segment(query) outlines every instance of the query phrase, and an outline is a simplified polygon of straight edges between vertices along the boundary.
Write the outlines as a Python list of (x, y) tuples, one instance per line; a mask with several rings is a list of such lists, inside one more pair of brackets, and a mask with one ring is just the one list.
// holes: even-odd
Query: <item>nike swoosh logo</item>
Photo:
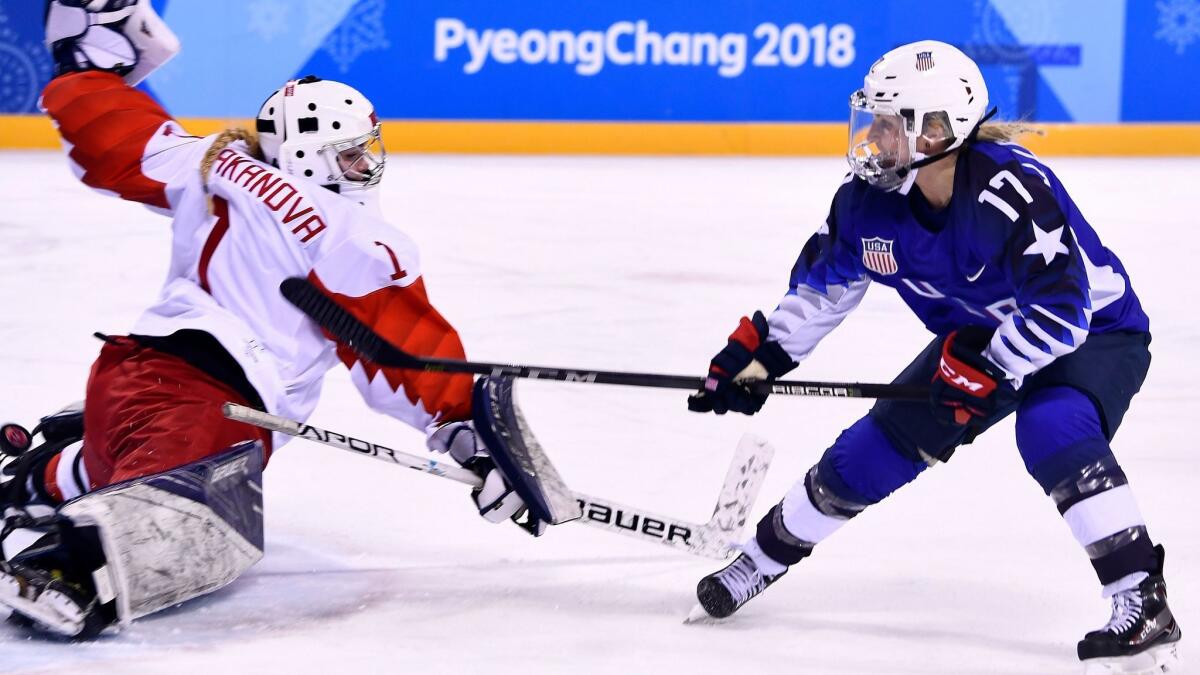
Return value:
[(969, 275), (966, 277), (969, 282), (975, 282), (982, 274), (986, 268), (988, 264), (984, 264), (974, 275)]

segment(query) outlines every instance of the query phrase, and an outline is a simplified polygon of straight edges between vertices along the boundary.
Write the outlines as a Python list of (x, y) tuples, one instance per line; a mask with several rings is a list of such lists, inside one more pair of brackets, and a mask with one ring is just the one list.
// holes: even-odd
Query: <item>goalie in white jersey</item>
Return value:
[[(74, 171), (87, 186), (143, 204), (172, 218), (172, 250), (168, 277), (160, 296), (126, 336), (107, 338), (89, 378), (84, 410), (45, 419), (40, 429), (46, 442), (10, 463), (0, 505), (8, 507), (9, 528), (48, 533), (37, 544), (7, 561), (0, 554), (0, 602), (37, 627), (70, 636), (91, 635), (112, 625), (221, 587), (262, 556), (260, 467), (285, 438), (221, 417), (221, 403), (232, 401), (298, 420), (306, 420), (317, 404), (324, 374), (341, 361), (368, 405), (427, 433), (429, 446), (466, 462), (476, 451), (471, 425), (471, 376), (382, 369), (363, 362), (286, 301), (277, 289), (286, 277), (306, 277), (383, 337), (413, 354), (462, 359), (465, 353), (455, 330), (428, 301), (415, 242), (383, 220), (376, 198), (386, 158), (372, 103), (350, 86), (311, 77), (288, 82), (261, 106), (254, 133), (236, 129), (205, 138), (191, 136), (154, 100), (131, 86), (178, 50), (173, 36), (144, 0), (52, 0), (47, 10), (47, 40), (58, 63), (58, 75), (43, 92), (43, 106), (59, 128)], [(185, 527), (143, 511), (123, 520), (119, 498), (133, 486), (159, 490), (152, 499), (191, 499), (183, 508), (213, 532), (198, 540), (178, 531), (151, 547), (129, 545), (140, 526)], [(475, 496), (484, 517), (499, 523), (521, 510), (521, 500), (485, 465), (489, 486)], [(149, 587), (139, 563), (176, 571), (170, 584)], [(10, 446), (30, 445), (11, 427)], [(244, 478), (232, 487), (220, 482), (232, 472)], [(144, 478), (182, 470), (167, 481)], [(200, 547), (207, 564), (194, 566)]]

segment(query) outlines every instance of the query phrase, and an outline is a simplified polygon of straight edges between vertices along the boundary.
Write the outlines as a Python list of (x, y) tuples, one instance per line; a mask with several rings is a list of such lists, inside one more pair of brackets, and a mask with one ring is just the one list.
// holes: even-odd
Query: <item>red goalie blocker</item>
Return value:
[(233, 401), (249, 405), (241, 394), (180, 358), (142, 346), (134, 338), (113, 338), (103, 347), (89, 377), (85, 405), (83, 457), (92, 489), (158, 473), (216, 455), (239, 443), (260, 440), (264, 447), (264, 462), (271, 449), (270, 432), (226, 419), (221, 412), (223, 402)]

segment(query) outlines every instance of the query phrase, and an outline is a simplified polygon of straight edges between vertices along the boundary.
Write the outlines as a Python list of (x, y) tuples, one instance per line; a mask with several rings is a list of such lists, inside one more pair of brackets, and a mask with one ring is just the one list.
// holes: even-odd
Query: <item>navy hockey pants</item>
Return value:
[[(873, 504), (916, 477), (932, 458), (946, 461), (960, 445), (967, 444), (997, 422), (1016, 411), (1017, 445), (1029, 471), (1047, 493), (1072, 469), (1109, 451), (1109, 443), (1146, 376), (1150, 361), (1148, 334), (1115, 333), (1090, 336), (1075, 352), (1064, 356), (1026, 380), (1017, 402), (974, 427), (940, 425), (926, 402), (879, 401), (866, 416), (844, 432), (822, 458), (820, 464), (834, 468), (849, 492), (840, 496), (864, 504)], [(937, 338), (893, 381), (898, 384), (928, 384), (937, 369), (943, 338)]]
[[(1092, 335), (1080, 348), (1027, 379), (1016, 402), (975, 427), (945, 426), (936, 421), (927, 402), (879, 401), (866, 416), (843, 432), (806, 478), (805, 489), (817, 510), (844, 519), (881, 500), (915, 478), (932, 463), (948, 460), (955, 450), (1015, 411), (1017, 446), (1028, 471), (1063, 512), (1101, 490), (1127, 482), (1108, 445), (1145, 377), (1150, 363), (1149, 334), (1120, 334)], [(1102, 584), (1110, 583), (1133, 571), (1152, 568), (1155, 555), (1143, 528), (1136, 535), (1097, 543), (1088, 550)], [(778, 518), (778, 508), (760, 522), (758, 540), (764, 551), (786, 565), (797, 561), (811, 550), (812, 542), (792, 539), (772, 520)], [(929, 383), (936, 370), (943, 340), (938, 337), (894, 380), (899, 384)], [(1103, 486), (1082, 488), (1104, 470)]]

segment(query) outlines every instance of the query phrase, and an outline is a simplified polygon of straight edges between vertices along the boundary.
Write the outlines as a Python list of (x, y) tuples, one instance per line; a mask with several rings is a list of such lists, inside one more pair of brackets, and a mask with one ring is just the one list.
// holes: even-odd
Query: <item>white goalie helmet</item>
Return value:
[(343, 83), (308, 76), (302, 79), (290, 81), (268, 98), (257, 115), (256, 130), (265, 160), (292, 175), (308, 177), (341, 193), (372, 189), (381, 182), (387, 155), (381, 137), (381, 126), (370, 101), (357, 90)]
[(942, 42), (927, 40), (901, 46), (888, 52), (872, 65), (864, 80), (864, 86), (850, 96), (850, 113), (848, 161), (854, 173), (876, 187), (893, 191), (914, 178), (917, 169), (947, 155), (974, 138), (979, 125), (994, 113), (987, 112), (989, 102), (987, 88), (977, 64), (956, 47)]

